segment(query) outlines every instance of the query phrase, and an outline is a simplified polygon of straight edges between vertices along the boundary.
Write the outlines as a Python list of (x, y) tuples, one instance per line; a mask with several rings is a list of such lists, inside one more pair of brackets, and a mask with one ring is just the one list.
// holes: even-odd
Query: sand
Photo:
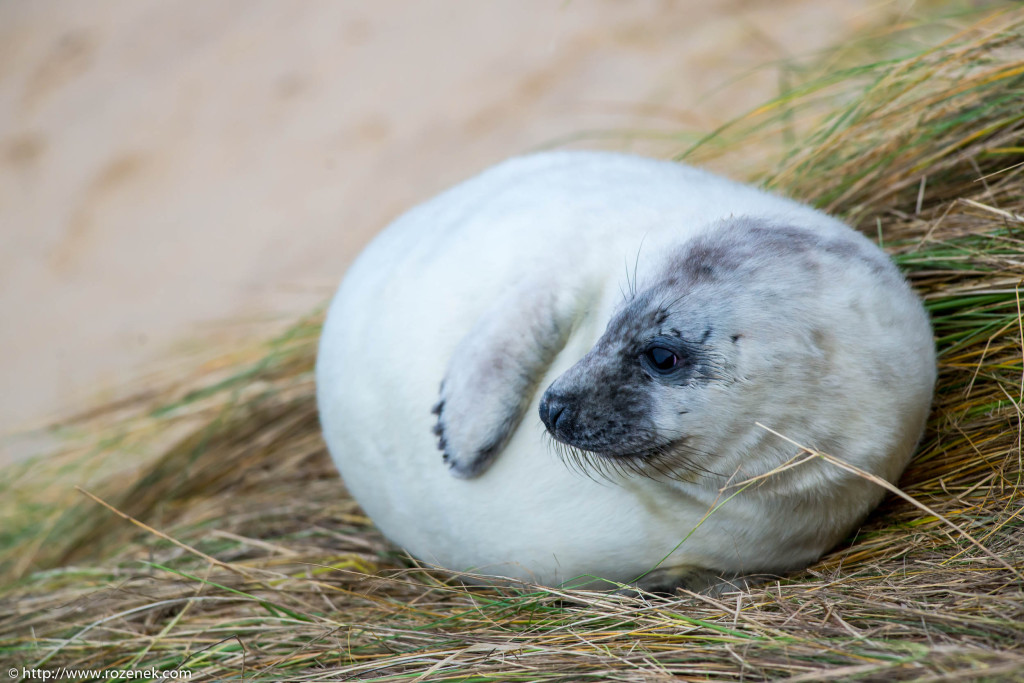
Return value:
[[(773, 61), (812, 53), (899, 14), (905, 6), (847, 0), (620, 2), (491, 1), (487, 2), (179, 2), (132, 0), (81, 3), (35, 0), (0, 4), (0, 409), (0, 461), (25, 455), (36, 443), (8, 436), (97, 400), (114, 398), (145, 383), (145, 371), (175, 354), (213, 349), (259, 335), (325, 301), (360, 248), (400, 211), (504, 157), (586, 135), (575, 145), (665, 154), (780, 91), (780, 73)], [(690, 135), (673, 141), (596, 134), (613, 129)]]

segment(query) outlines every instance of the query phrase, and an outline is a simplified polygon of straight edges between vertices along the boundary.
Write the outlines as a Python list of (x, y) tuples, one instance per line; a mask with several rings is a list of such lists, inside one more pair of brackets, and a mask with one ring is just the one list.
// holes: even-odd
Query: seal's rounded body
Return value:
[(882, 489), (821, 460), (808, 462), (739, 487), (734, 485), (771, 471), (797, 455), (798, 448), (772, 431), (893, 481), (905, 467), (926, 420), (936, 374), (928, 316), (889, 259), (868, 240), (843, 224), (808, 207), (682, 165), (608, 153), (556, 152), (511, 159), (413, 209), (382, 232), (350, 268), (328, 312), (317, 362), (318, 403), (326, 442), (348, 488), (387, 537), (422, 561), (450, 568), (556, 585), (573, 579), (630, 582), (653, 569), (682, 585), (706, 589), (702, 574), (730, 577), (803, 568), (844, 537), (882, 497)]

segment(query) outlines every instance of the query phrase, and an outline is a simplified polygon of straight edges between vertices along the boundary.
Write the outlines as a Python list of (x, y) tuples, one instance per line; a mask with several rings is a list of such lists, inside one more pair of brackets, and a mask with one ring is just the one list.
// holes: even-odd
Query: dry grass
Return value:
[[(452, 573), (413, 566), (389, 547), (343, 491), (319, 439), (311, 374), (318, 324), (314, 316), (269, 345), (158, 392), (65, 423), (77, 447), (6, 471), (0, 513), (0, 567), (9, 581), (0, 591), (0, 656), (13, 667), (187, 668), (198, 679), (438, 681), (859, 680), (969, 681), (1020, 680), (1024, 675), (1024, 508), (1021, 451), (1024, 393), (1021, 284), (1024, 256), (1024, 9), (988, 18), (947, 43), (905, 59), (851, 69), (772, 103), (735, 125), (729, 135), (759, 134), (788, 124), (790, 113), (830, 106), (833, 113), (764, 179), (766, 184), (839, 213), (881, 240), (924, 296), (933, 319), (942, 362), (936, 404), (924, 442), (899, 486), (937, 516), (892, 495), (853, 538), (802, 574), (718, 601), (694, 596), (643, 599), (524, 586), (468, 590)], [(72, 487), (77, 484), (154, 530), (143, 530)], [(699, 160), (709, 147), (701, 146), (689, 152)]]

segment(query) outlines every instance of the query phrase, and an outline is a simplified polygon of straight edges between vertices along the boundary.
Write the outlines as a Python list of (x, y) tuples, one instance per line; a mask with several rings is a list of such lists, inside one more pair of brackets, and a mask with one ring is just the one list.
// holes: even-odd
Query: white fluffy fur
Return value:
[[(587, 152), (559, 152), (512, 158), (399, 217), (365, 250), (344, 279), (326, 319), (317, 367), (318, 398), (325, 439), (349, 490), (389, 539), (427, 563), (555, 585), (585, 575), (628, 583), (677, 548), (666, 565), (695, 565), (725, 572), (783, 571), (807, 565), (836, 543), (881, 498), (882, 490), (825, 464), (804, 466), (771, 484), (734, 497), (698, 527), (729, 477), (698, 476), (687, 482), (630, 476), (615, 482), (589, 478), (567, 467), (551, 448), (536, 409), (542, 392), (591, 348), (622, 301), (635, 266), (640, 290), (674, 248), (731, 216), (747, 216), (830, 235), (852, 236), (849, 227), (811, 208), (682, 165), (622, 155)], [(887, 310), (836, 331), (835, 376), (823, 391), (784, 386), (755, 386), (740, 394), (722, 390), (702, 409), (706, 418), (689, 426), (720, 446), (716, 469), (738, 480), (767, 471), (796, 451), (752, 424), (756, 419), (799, 441), (813, 434), (815, 421), (842, 425), (846, 460), (894, 481), (904, 468), (920, 435), (929, 407), (936, 372), (931, 332), (921, 305), (905, 284), (837, 272), (838, 283), (808, 316), (842, 320), (848, 307), (877, 301)], [(491, 467), (474, 479), (453, 478), (436, 447), (431, 410), (455, 348), (494, 303), (532, 285), (559, 294), (552, 305), (571, 312), (569, 339), (531, 393), (523, 420)], [(749, 373), (776, 357), (784, 334), (745, 338), (743, 366)], [(531, 344), (528, 325), (508, 344)]]

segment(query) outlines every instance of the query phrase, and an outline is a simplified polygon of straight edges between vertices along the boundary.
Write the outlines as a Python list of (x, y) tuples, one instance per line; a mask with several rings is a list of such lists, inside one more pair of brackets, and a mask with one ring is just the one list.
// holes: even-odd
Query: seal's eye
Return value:
[(678, 364), (679, 360), (678, 356), (668, 349), (661, 347), (652, 347), (645, 352), (645, 356), (655, 370), (665, 373), (669, 372)]

